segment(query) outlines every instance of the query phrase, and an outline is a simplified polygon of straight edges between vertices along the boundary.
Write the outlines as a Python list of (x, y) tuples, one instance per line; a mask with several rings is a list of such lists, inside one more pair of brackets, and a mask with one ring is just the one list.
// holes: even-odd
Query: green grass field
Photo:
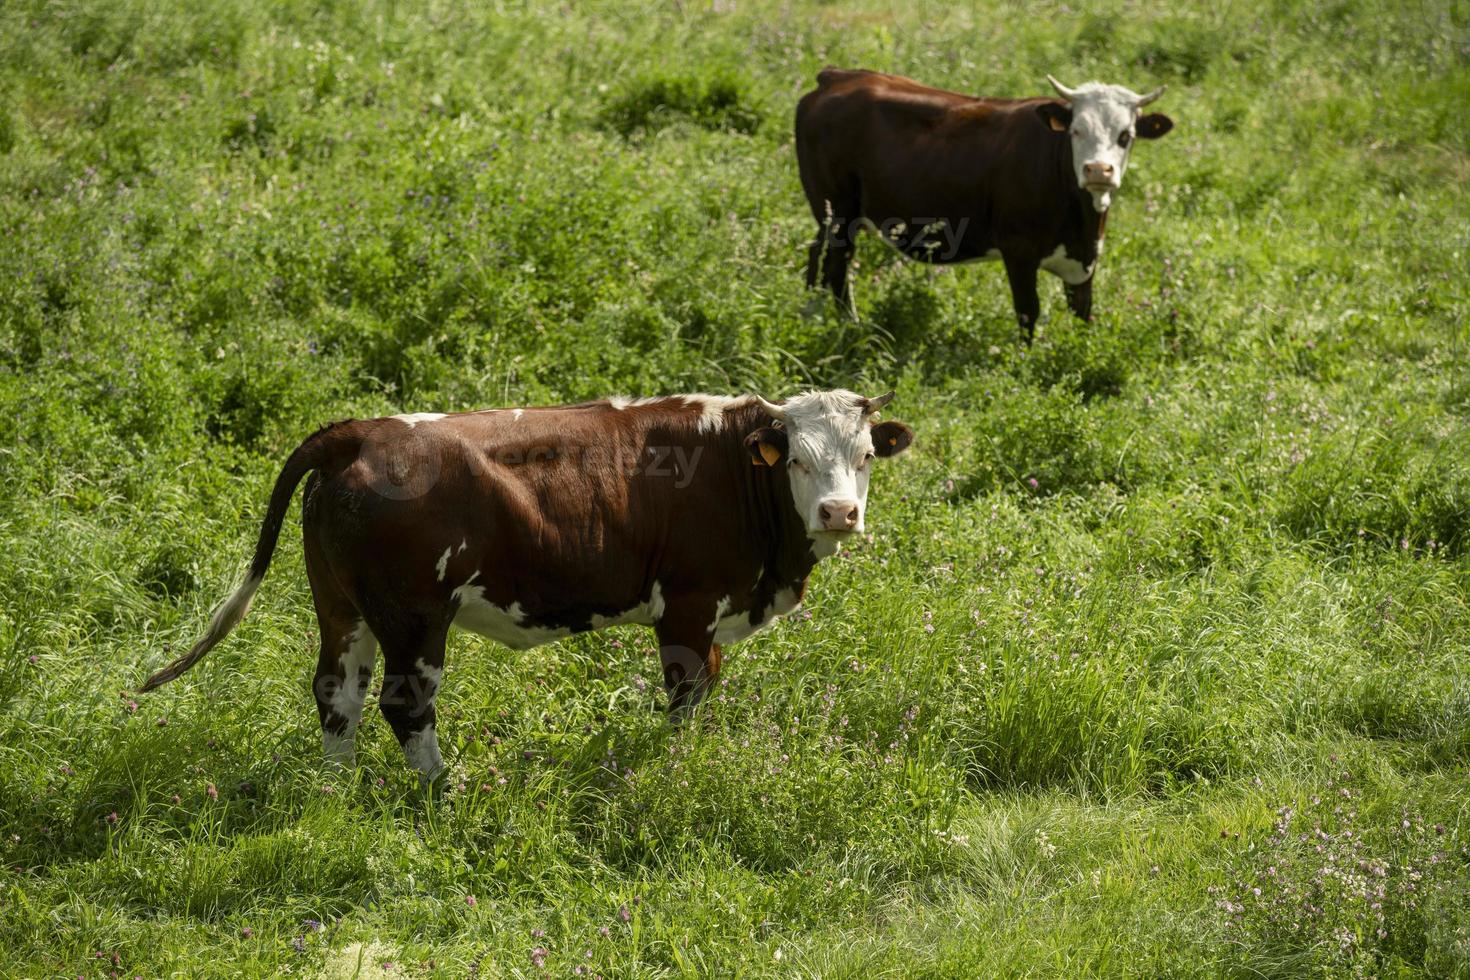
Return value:
[[(1165, 14), (1135, 3), (936, 6), (927, 21), (902, 2), (456, 4), (10, 0), (0, 13), (0, 975), (1077, 977), (1470, 976), (1470, 371), (1470, 8), (1463, 2), (1233, 0)], [(245, 566), (280, 462), (318, 424), (337, 418), (698, 390), (784, 395), (812, 385), (900, 392), (889, 414), (916, 428), (916, 448), (876, 474), (868, 541), (818, 567), (802, 613), (727, 651), (722, 688), (687, 727), (668, 726), (651, 631), (623, 628), (517, 654), (463, 633), (452, 639), (439, 723), (452, 772), (438, 799), (426, 799), (370, 701), (355, 780), (324, 771), (310, 686), (317, 636), (292, 515), (273, 570), (244, 625), (188, 677), (146, 698), (132, 695), (146, 673), (192, 642)], [(1043, 276), (1044, 323), (1034, 349), (1020, 349), (1001, 268), (927, 269), (864, 239), (855, 276), (860, 322), (807, 311), (801, 272), (813, 226), (797, 181), (789, 122), (795, 101), (827, 63), (890, 70), (979, 95), (1048, 94), (1044, 75), (1171, 88), (1159, 104), (1178, 128), (1137, 151), (1112, 217), (1090, 327), (1070, 319), (1057, 281)]]

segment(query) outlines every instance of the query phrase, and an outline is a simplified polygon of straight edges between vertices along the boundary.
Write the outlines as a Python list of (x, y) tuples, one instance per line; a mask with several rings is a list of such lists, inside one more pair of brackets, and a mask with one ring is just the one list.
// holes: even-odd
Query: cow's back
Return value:
[(982, 99), (927, 86), (909, 78), (869, 71), (828, 68), (818, 74), (818, 86), (800, 99), (796, 116), (796, 148), (805, 186), (811, 191), (828, 192), (847, 182), (872, 181), (907, 183), (920, 175), (945, 185), (955, 178), (974, 188), (988, 181), (991, 167), (1005, 162), (1017, 146), (1041, 143), (1041, 125), (1026, 112), (1043, 99)]

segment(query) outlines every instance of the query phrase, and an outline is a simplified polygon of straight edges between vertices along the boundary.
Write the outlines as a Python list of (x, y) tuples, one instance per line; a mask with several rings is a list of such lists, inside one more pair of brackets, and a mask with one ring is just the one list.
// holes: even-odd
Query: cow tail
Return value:
[(247, 613), (252, 599), (268, 570), (295, 488), (308, 472), (330, 464), (359, 449), (361, 441), (349, 424), (337, 423), (323, 428), (300, 444), (285, 463), (274, 485), (247, 577), (214, 612), (205, 635), (184, 654), (150, 676), (139, 689), (140, 693), (148, 692), (178, 677), (193, 666), (229, 634)]

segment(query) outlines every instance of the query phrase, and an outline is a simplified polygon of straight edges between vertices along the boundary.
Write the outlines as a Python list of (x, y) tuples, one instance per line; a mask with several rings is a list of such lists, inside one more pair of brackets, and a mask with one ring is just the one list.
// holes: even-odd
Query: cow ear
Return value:
[(1135, 130), (1137, 138), (1150, 139), (1156, 139), (1168, 133), (1173, 127), (1173, 122), (1167, 115), (1160, 113), (1151, 113), (1140, 117), (1137, 121)]
[(1063, 104), (1055, 102), (1046, 102), (1037, 106), (1036, 111), (1041, 118), (1053, 132), (1067, 132), (1072, 120), (1072, 113), (1070, 108)]
[(752, 432), (745, 438), (744, 443), (752, 458), (752, 463), (757, 466), (762, 465), (774, 467), (788, 453), (788, 434), (783, 430), (770, 427), (765, 427)]
[(872, 426), (871, 433), (875, 454), (880, 457), (886, 457), (896, 455), (908, 448), (913, 439), (913, 431), (907, 426), (897, 421), (887, 421)]

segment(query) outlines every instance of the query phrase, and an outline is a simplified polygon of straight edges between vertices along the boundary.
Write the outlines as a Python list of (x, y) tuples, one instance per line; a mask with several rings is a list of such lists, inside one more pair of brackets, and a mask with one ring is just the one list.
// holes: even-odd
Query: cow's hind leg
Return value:
[[(814, 241), (809, 245), (806, 281), (808, 288), (816, 287), (819, 283), (829, 289), (844, 313), (855, 314), (847, 279), (848, 269), (854, 250), (846, 230), (837, 230), (830, 224), (824, 224)], [(855, 232), (856, 224), (851, 222), (851, 227)]]
[(425, 784), (437, 776), (445, 769), (437, 738), (435, 700), (441, 681), (449, 622), (433, 623), (419, 616), (396, 618), (391, 624), (378, 624), (377, 633), (383, 648), (385, 668), (379, 707), (398, 740), (409, 764), (419, 772)]
[(328, 576), (321, 574), (309, 559), (308, 568), (320, 630), (320, 651), (313, 687), (320, 720), (324, 756), (328, 764), (348, 770), (355, 764), (355, 736), (361, 720), (366, 695), (371, 685), (378, 643), (351, 601), (335, 589)]
[(830, 290), (842, 312), (856, 320), (857, 312), (849, 281), (849, 268), (855, 252), (854, 238), (858, 227), (857, 220), (853, 219), (843, 223), (839, 230), (834, 230), (829, 234), (822, 265), (822, 277), (824, 285)]
[(855, 252), (855, 238), (861, 218), (861, 199), (855, 188), (843, 190), (833, 198), (822, 198), (820, 209), (813, 203), (813, 211), (819, 225), (816, 237), (809, 246), (806, 279), (808, 288), (817, 286), (819, 282), (831, 291), (842, 311), (855, 318), (856, 313), (848, 282), (849, 265)]

